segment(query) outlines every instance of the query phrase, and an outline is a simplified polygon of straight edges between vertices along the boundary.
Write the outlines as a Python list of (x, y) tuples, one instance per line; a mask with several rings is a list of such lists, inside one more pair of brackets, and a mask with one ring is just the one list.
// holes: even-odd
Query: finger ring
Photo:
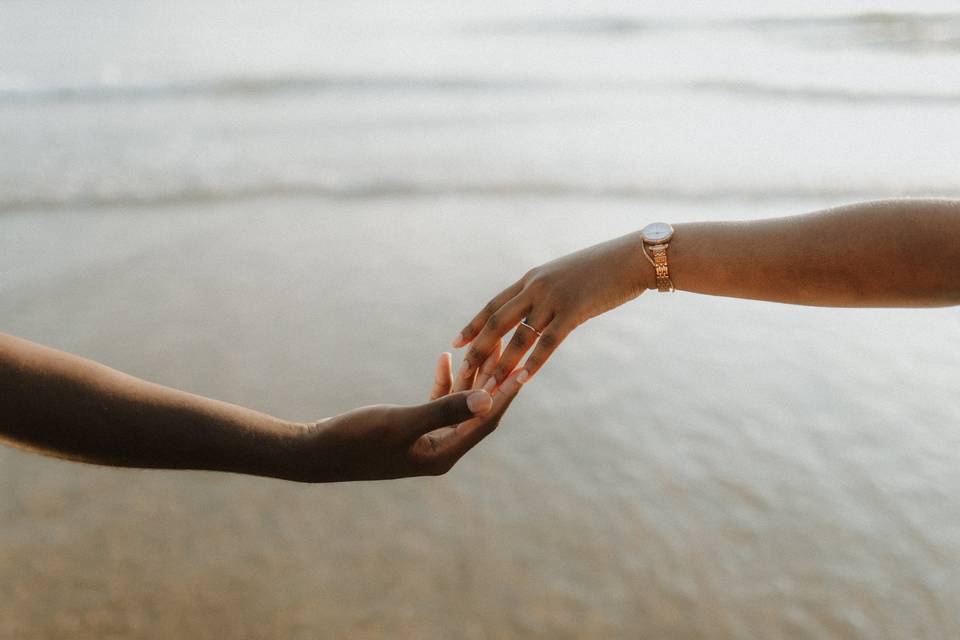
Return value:
[(521, 325), (529, 329), (535, 333), (538, 337), (541, 337), (542, 335), (541, 331), (539, 331), (531, 325), (526, 322), (527, 321), (521, 321), (520, 324)]

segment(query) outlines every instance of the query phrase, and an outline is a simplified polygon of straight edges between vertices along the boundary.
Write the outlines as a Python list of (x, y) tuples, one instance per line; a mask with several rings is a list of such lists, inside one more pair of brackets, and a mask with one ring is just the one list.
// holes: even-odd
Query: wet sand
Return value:
[[(578, 330), (518, 400), (500, 429), (444, 478), (316, 487), (212, 473), (148, 472), (82, 466), (0, 448), (0, 636), (7, 638), (314, 638), (705, 637), (938, 638), (960, 629), (959, 464), (956, 310), (864, 311), (798, 308), (691, 296), (647, 296)], [(210, 205), (22, 212), (0, 217), (0, 320), (5, 331), (91, 357), (145, 378), (296, 419), (310, 419), (375, 402), (417, 402), (427, 393), (433, 360), (476, 306), (529, 267), (568, 250), (633, 228), (650, 217), (674, 220), (788, 214), (816, 207), (820, 202), (702, 205), (616, 199), (381, 198), (377, 199), (259, 199)]]

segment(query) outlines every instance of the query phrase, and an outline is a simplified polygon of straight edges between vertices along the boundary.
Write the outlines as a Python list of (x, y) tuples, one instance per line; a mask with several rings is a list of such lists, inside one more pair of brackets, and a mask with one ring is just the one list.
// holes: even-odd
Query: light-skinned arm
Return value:
[[(740, 222), (710, 222), (677, 224), (668, 249), (670, 274), (676, 290), (712, 295), (806, 305), (848, 307), (928, 307), (960, 304), (960, 200), (911, 199), (860, 203), (797, 216)], [(580, 324), (637, 297), (647, 289), (656, 288), (655, 271), (643, 252), (639, 231), (568, 255), (535, 268), (491, 300), (454, 339), (455, 348), (471, 344), (456, 374), (470, 380), (478, 373), (478, 385), (491, 391), (517, 366), (526, 352), (533, 348), (520, 373), (522, 382), (537, 372), (564, 339)], [(494, 344), (515, 327), (515, 334), (497, 362), (487, 360)], [(518, 325), (523, 319), (534, 329)]]

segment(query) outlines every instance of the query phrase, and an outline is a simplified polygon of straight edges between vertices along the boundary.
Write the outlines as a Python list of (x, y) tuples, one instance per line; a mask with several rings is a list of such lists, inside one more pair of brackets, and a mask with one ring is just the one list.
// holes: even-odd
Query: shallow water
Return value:
[[(747, 218), (797, 213), (862, 197), (958, 194), (958, 19), (947, 4), (918, 4), (832, 3), (830, 9), (738, 3), (709, 15), (694, 3), (624, 11), (618, 3), (494, 3), (455, 12), (445, 4), (350, 5), (290, 4), (272, 13), (260, 5), (126, 5), (120, 10), (51, 2), (2, 4), (0, 15), (0, 328), (87, 356), (139, 376), (301, 420), (375, 402), (416, 402), (427, 393), (435, 355), (483, 301), (535, 263), (650, 221)], [(316, 487), (224, 475), (101, 469), (0, 449), (0, 637), (386, 637), (943, 638), (960, 633), (960, 452), (956, 310), (818, 310), (680, 294), (648, 295), (579, 329), (516, 403), (499, 431), (444, 478)]]

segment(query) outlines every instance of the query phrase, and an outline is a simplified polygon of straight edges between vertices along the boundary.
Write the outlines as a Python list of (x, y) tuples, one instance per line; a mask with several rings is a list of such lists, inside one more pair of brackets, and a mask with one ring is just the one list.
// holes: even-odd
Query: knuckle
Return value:
[(539, 339), (539, 344), (548, 349), (554, 349), (559, 343), (559, 339), (557, 335), (553, 333), (544, 333)]
[(472, 345), (468, 350), (465, 359), (469, 361), (473, 366), (482, 359), (483, 355), (477, 345)]
[(540, 294), (548, 293), (554, 287), (550, 277), (539, 273), (535, 274), (527, 284), (527, 288)]
[(540, 294), (544, 288), (544, 284), (542, 278), (535, 276), (528, 280), (525, 287), (526, 291), (536, 294)]
[(486, 327), (490, 330), (494, 331), (501, 325), (501, 320), (498, 314), (494, 312), (488, 319), (486, 323)]
[(498, 309), (497, 300), (494, 298), (487, 302), (483, 307), (482, 312), (486, 314), (491, 314)]
[(513, 346), (522, 348), (528, 344), (529, 338), (525, 333), (518, 330), (513, 335), (511, 339), (510, 344)]

